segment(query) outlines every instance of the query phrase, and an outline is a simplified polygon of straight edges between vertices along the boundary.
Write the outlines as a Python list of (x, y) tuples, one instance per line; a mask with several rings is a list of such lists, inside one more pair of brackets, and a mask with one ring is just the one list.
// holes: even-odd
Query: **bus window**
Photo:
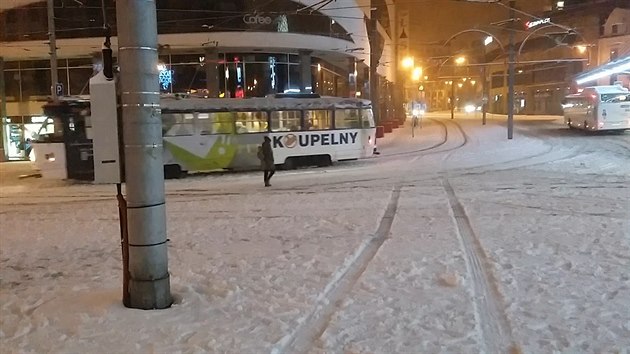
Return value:
[(372, 109), (367, 108), (369, 109), (362, 109), (361, 112), (362, 127), (365, 128), (374, 128), (375, 126)]
[(309, 111), (305, 111), (305, 130), (323, 130), (332, 129), (332, 111), (326, 110), (311, 110)]
[(260, 111), (253, 112), (236, 112), (236, 133), (240, 134), (245, 133), (253, 133), (266, 132), (268, 124), (267, 121), (267, 113)]
[(359, 115), (359, 109), (337, 109), (335, 112), (335, 129), (357, 129), (361, 127)]
[(301, 130), (301, 111), (294, 110), (292, 111), (275, 111), (271, 112), (271, 127), (273, 132), (280, 131), (297, 131)]

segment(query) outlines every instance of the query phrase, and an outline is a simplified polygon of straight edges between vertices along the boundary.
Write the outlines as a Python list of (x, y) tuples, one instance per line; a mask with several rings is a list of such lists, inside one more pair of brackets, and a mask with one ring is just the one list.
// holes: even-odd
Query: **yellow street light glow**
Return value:
[(458, 83), (458, 87), (461, 87), (459, 88), (463, 87), (463, 83)]
[(407, 57), (406, 57), (402, 60), (402, 64), (403, 68), (408, 69), (413, 67), (414, 65), (414, 58), (409, 56)]
[(459, 57), (455, 59), (455, 63), (459, 65), (463, 64), (466, 60), (466, 58), (462, 56), (460, 57)]
[(412, 73), (412, 80), (417, 81), (419, 81), (422, 76), (422, 68), (420, 67), (415, 67)]
[(476, 84), (476, 80), (472, 80), (469, 82), (473, 85), (475, 85)]
[(321, 64), (319, 62), (317, 65), (317, 71), (320, 72), (322, 67), (321, 68)]
[(587, 50), (587, 47), (584, 45), (579, 45), (575, 48), (577, 48), (580, 54), (584, 54)]

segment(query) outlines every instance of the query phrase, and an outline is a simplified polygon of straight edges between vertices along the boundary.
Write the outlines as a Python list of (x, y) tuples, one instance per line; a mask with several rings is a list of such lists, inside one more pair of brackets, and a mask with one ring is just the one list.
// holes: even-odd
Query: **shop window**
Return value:
[(197, 91), (206, 89), (206, 74), (205, 69), (198, 64), (191, 65), (176, 65), (170, 66), (171, 74), (171, 80), (170, 85), (166, 85), (166, 90), (162, 84), (160, 89), (168, 91), (172, 89), (172, 93), (185, 93), (195, 89)]
[(282, 93), (289, 89), (288, 85), (289, 81), (289, 64), (274, 64), (271, 76), (273, 76), (273, 84), (271, 92), (274, 93), (278, 92)]
[(92, 68), (94, 62), (94, 58), (69, 58), (71, 59), (67, 59), (67, 63), (68, 67), (72, 68), (75, 67)]
[(326, 110), (313, 110), (309, 111), (305, 111), (305, 118), (304, 116), (305, 124), (305, 130), (323, 130), (332, 129), (332, 111)]
[(271, 128), (273, 132), (282, 131), (297, 131), (301, 130), (301, 111), (294, 110), (296, 111), (273, 111), (271, 114)]
[(356, 129), (360, 128), (360, 118), (358, 109), (339, 109), (335, 111), (335, 129)]
[(22, 93), (24, 97), (37, 96), (46, 96), (50, 95), (51, 80), (50, 75), (50, 69), (45, 69), (43, 70), (21, 70), (22, 88)]
[(91, 67), (89, 68), (69, 68), (70, 82), (70, 87), (66, 89), (69, 94), (74, 95), (84, 95), (89, 94), (89, 79), (92, 77), (93, 71)]
[(268, 132), (268, 124), (267, 113), (258, 111), (256, 112), (236, 112), (236, 133), (241, 134), (247, 133), (251, 133)]
[(234, 134), (234, 121), (235, 113), (231, 112), (212, 112), (210, 113), (199, 113), (197, 116), (197, 125), (198, 129), (202, 135), (213, 134)]
[[(281, 92), (283, 92), (287, 90), (293, 91), (297, 90), (297, 92), (299, 92), (301, 87), (300, 69), (299, 65), (291, 65), (293, 64), (289, 65), (289, 83), (288, 88)], [(310, 89), (306, 91), (310, 92)]]
[(270, 92), (271, 86), (271, 70), (267, 63), (247, 63), (245, 66), (245, 72), (246, 88), (245, 97), (263, 97)]
[(5, 86), (6, 98), (8, 102), (12, 102), (19, 101), (21, 97), (20, 88), (20, 72), (17, 70), (10, 70), (4, 72)]

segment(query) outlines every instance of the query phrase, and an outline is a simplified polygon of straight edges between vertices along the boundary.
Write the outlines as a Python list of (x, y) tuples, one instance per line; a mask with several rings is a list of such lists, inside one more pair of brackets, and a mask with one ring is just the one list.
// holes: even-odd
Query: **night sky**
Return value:
[[(397, 3), (403, 8), (409, 8), (412, 15), (410, 19), (410, 36), (412, 48), (425, 43), (448, 39), (452, 35), (462, 30), (478, 27), (488, 30), (490, 23), (503, 20), (508, 18), (508, 10), (504, 7), (494, 4), (470, 3), (442, 0), (424, 0), (404, 1)], [(516, 5), (519, 9), (532, 13), (540, 13), (550, 7), (550, 0), (517, 0)]]

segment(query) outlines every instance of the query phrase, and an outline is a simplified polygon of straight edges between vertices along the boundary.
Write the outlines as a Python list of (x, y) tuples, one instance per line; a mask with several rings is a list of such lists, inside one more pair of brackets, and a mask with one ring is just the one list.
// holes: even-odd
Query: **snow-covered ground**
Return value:
[(413, 139), (408, 125), (378, 141), (381, 156), (327, 168), (277, 172), (271, 188), (263, 188), (260, 173), (195, 176), (166, 182), (171, 290), (176, 302), (170, 309), (149, 311), (127, 309), (121, 305), (121, 257), (115, 187), (13, 178), (10, 169), (19, 165), (2, 164), (0, 194), (0, 349), (1, 353), (440, 353), (630, 353), (630, 133), (589, 135), (564, 129), (555, 117), (517, 117), (514, 140), (507, 140), (504, 118), (492, 116), (483, 127), (478, 116), (460, 116), (451, 121), (446, 114), (431, 114)]

